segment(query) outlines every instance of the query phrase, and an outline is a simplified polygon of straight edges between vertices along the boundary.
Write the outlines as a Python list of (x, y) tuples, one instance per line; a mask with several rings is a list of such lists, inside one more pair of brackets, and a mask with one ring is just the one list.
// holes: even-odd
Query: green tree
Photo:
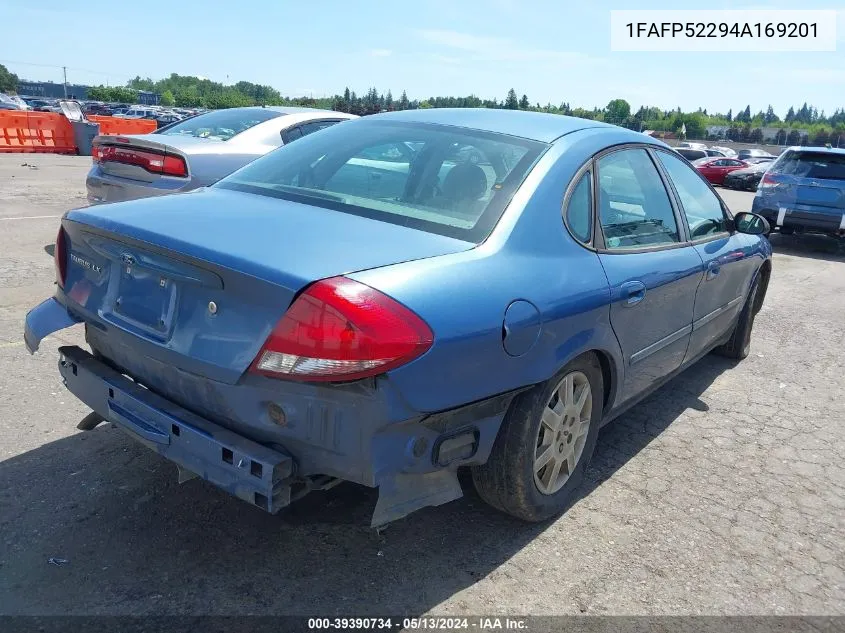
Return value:
[(399, 100), (399, 110), (406, 110), (410, 108), (410, 103), (405, 90), (403, 90)]
[(799, 144), (801, 137), (799, 131), (793, 128), (789, 133), (787, 137), (787, 145), (793, 146)]
[(505, 102), (505, 109), (515, 110), (519, 109), (519, 102), (515, 91), (512, 87), (508, 93)]
[(389, 111), (393, 111), (395, 108), (394, 100), (393, 99), (392, 93), (389, 89), (384, 100), (384, 104), (385, 108)]
[(622, 125), (626, 122), (630, 115), (631, 110), (630, 105), (625, 99), (615, 99), (610, 101), (605, 109), (604, 121), (617, 125)]
[(6, 66), (0, 63), (0, 92), (5, 92), (16, 93), (19, 79), (17, 75), (9, 71)]
[(761, 143), (763, 140), (763, 133), (761, 128), (755, 127), (751, 132), (749, 136), (749, 141), (753, 143)]
[(161, 105), (166, 106), (175, 106), (175, 98), (173, 94), (170, 90), (166, 90), (161, 94), (160, 101)]
[(764, 122), (767, 126), (780, 121), (779, 117), (774, 113), (773, 106), (769, 105), (764, 118)]
[(775, 143), (778, 145), (785, 145), (787, 138), (787, 133), (785, 129), (781, 127), (776, 134), (775, 139)]
[(519, 102), (519, 108), (523, 110), (527, 110), (530, 106), (529, 101), (527, 95), (523, 94)]
[(127, 82), (127, 87), (136, 90), (151, 91), (155, 91), (156, 87), (155, 82), (150, 78), (142, 79), (139, 75)]
[(830, 138), (830, 134), (828, 130), (823, 128), (817, 132), (813, 138), (812, 144), (818, 146), (822, 146), (829, 142)]
[(732, 109), (729, 109), (729, 110), (726, 116), (726, 119), (728, 122), (732, 122)]

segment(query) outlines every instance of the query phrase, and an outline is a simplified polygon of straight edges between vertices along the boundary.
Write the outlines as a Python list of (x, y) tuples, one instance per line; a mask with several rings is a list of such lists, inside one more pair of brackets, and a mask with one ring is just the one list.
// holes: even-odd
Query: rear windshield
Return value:
[(840, 154), (824, 152), (800, 151), (790, 151), (778, 161), (775, 169), (776, 173), (800, 177), (823, 179), (845, 180), (845, 154)]
[(357, 120), (328, 128), (268, 154), (219, 182), (216, 186), (310, 204), (474, 242), (483, 241), (495, 225), (512, 196), (547, 145), (539, 142), (508, 136), (439, 125), (366, 120)]
[(707, 156), (706, 152), (700, 150), (679, 148), (681, 149), (676, 149), (677, 152), (688, 160), (693, 161), (702, 158), (706, 158)]
[(226, 141), (236, 135), (265, 121), (281, 116), (283, 113), (272, 110), (258, 108), (250, 109), (219, 110), (196, 116), (158, 131), (159, 134), (174, 136), (188, 136)]

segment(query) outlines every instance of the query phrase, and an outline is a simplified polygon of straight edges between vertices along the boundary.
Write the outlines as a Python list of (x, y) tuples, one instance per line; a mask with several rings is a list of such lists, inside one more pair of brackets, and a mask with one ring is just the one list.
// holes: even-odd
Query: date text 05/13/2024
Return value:
[(527, 621), (523, 618), (499, 617), (431, 617), (373, 617), (363, 618), (359, 617), (341, 618), (309, 618), (307, 623), (309, 631), (324, 631), (335, 630), (358, 631), (400, 631), (420, 630), (429, 631), (475, 630), (501, 630), (526, 631), (528, 626)]

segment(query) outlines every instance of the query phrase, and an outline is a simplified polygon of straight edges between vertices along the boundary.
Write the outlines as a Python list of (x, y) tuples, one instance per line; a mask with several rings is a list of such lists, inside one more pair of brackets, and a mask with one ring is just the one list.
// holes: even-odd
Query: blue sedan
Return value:
[(708, 183), (668, 146), (641, 134), (584, 119), (504, 110), (442, 109), (381, 114), (333, 126), (260, 158), (209, 188), (190, 193), (73, 210), (63, 217), (56, 244), (57, 292), (26, 315), (25, 339), (31, 353), (53, 331), (83, 323), (90, 352), (74, 346), (60, 347), (59, 371), (67, 388), (94, 411), (78, 427), (88, 431), (106, 419), (177, 465), (180, 482), (198, 476), (271, 513), (309, 491), (351, 481), (380, 490), (371, 524), (381, 525), (419, 509), (461, 497), (457, 469), (468, 466), (481, 497), (497, 509), (533, 522), (561, 513), (574, 497), (595, 448), (599, 428), (712, 350), (739, 360), (748, 355), (755, 315), (764, 301), (772, 267), (767, 220), (748, 212), (732, 215)]

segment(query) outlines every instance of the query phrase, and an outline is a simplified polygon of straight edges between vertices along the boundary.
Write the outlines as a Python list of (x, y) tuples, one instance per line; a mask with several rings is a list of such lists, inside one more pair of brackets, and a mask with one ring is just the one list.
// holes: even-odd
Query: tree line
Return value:
[[(559, 104), (532, 102), (525, 93), (521, 95), (511, 88), (503, 99), (483, 99), (474, 95), (462, 97), (446, 96), (433, 96), (426, 99), (410, 99), (404, 90), (398, 98), (389, 89), (385, 94), (372, 87), (360, 95), (347, 87), (342, 94), (316, 98), (310, 96), (286, 97), (270, 86), (243, 81), (228, 85), (199, 77), (174, 74), (159, 80), (136, 77), (123, 86), (97, 86), (89, 89), (89, 98), (108, 102), (135, 103), (138, 99), (136, 91), (143, 90), (161, 94), (161, 105), (192, 108), (197, 107), (212, 109), (257, 105), (293, 105), (337, 110), (363, 116), (384, 111), (426, 108), (491, 108), (538, 111), (572, 116), (611, 123), (639, 131), (651, 130), (679, 134), (684, 130), (688, 139), (707, 139), (707, 127), (720, 126), (725, 129), (725, 137), (734, 141), (759, 142), (763, 139), (762, 127), (778, 127), (777, 139), (781, 144), (820, 143), (845, 144), (845, 108), (838, 108), (831, 116), (807, 103), (799, 107), (791, 107), (781, 119), (770, 106), (753, 114), (750, 105), (725, 113), (709, 112), (701, 108), (693, 112), (684, 112), (679, 108), (668, 110), (652, 106), (643, 106), (634, 112), (626, 99), (613, 99), (605, 107), (588, 109), (570, 106), (567, 101)], [(5, 85), (18, 80), (0, 64), (0, 81)]]

